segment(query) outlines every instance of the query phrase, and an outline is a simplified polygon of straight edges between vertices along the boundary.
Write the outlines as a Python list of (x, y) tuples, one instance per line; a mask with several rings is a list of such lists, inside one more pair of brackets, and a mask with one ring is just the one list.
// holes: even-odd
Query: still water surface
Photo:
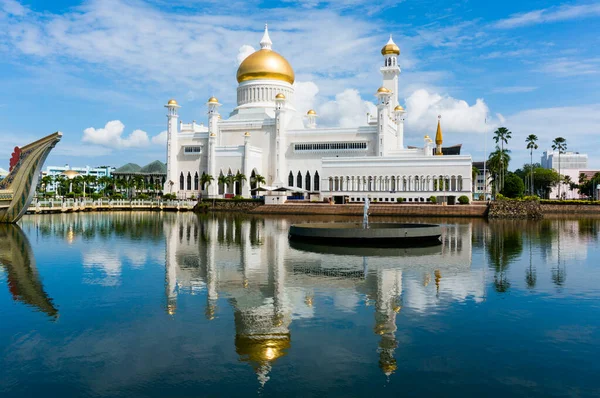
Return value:
[(55, 397), (350, 396), (600, 396), (600, 219), (580, 220), (555, 219), (538, 222), (486, 222), (482, 220), (433, 220), (444, 224), (441, 246), (412, 249), (345, 249), (320, 245), (289, 245), (287, 233), (291, 223), (321, 218), (256, 218), (244, 216), (138, 213), (25, 216), (20, 226), (0, 226), (0, 397)]

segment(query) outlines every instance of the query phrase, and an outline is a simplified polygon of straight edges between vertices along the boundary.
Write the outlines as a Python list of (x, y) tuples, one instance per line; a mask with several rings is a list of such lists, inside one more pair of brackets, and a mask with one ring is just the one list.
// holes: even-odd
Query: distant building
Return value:
[(486, 166), (485, 162), (473, 162), (473, 167), (477, 168), (478, 172), (474, 183), (473, 192), (473, 200), (487, 200), (491, 199), (492, 191), (492, 176), (490, 170)]
[[(580, 171), (579, 175), (584, 175), (584, 180), (593, 180), (595, 175), (600, 172), (600, 170), (580, 170)], [(600, 199), (600, 180), (595, 180), (597, 181), (594, 181), (595, 188), (593, 193), (593, 199), (598, 200)], [(579, 176), (578, 178), (577, 183), (579, 180)]]
[[(588, 168), (588, 155), (577, 152), (568, 151), (559, 155), (558, 151), (549, 150), (542, 153), (541, 160), (541, 167), (548, 169), (553, 169), (558, 172), (563, 176), (570, 178), (572, 183), (578, 183), (580, 172)], [(568, 183), (562, 182), (551, 189), (550, 195), (550, 199), (555, 199), (559, 197), (559, 186), (560, 184), (560, 196), (564, 199), (579, 199), (580, 195), (577, 189), (572, 189)]]
[(8, 174), (8, 171), (4, 170), (5, 169), (0, 168), (0, 180), (4, 179)]
[[(45, 171), (41, 172), (43, 176), (50, 176), (55, 177), (61, 175), (66, 171), (70, 170), (78, 172), (81, 175), (92, 175), (98, 178), (105, 176), (110, 178), (115, 168), (110, 166), (104, 166), (92, 167), (88, 166), (80, 167), (72, 167), (68, 164), (67, 164), (63, 166), (47, 166)], [(57, 187), (57, 183), (55, 179), (52, 185), (47, 188), (47, 192), (55, 192)]]
[(116, 180), (129, 180), (138, 177), (142, 177), (144, 181), (144, 190), (156, 189), (161, 191), (166, 181), (167, 169), (166, 164), (158, 160), (156, 160), (142, 167), (134, 163), (129, 163), (114, 170), (113, 175)]

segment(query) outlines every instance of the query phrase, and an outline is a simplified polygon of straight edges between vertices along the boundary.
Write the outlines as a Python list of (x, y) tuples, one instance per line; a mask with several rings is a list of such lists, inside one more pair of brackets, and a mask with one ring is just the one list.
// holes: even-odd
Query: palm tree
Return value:
[(204, 173), (202, 173), (202, 175), (200, 179), (201, 189), (203, 190), (210, 186), (214, 180), (214, 178), (212, 175)]
[[(479, 174), (479, 170), (477, 167), (473, 166), (472, 167), (472, 191), (475, 192), (476, 190), (476, 183), (477, 175)], [(484, 194), (485, 196), (485, 193)]]
[(141, 193), (144, 189), (145, 183), (144, 177), (140, 175), (135, 175), (133, 178), (133, 183), (134, 181), (133, 187), (134, 187), (136, 191), (140, 191)]
[(66, 178), (62, 175), (58, 175), (54, 177), (54, 182), (56, 187), (57, 193), (58, 194), (60, 194), (59, 190), (60, 188), (63, 192), (64, 194), (64, 187), (66, 184)]
[(526, 139), (527, 144), (526, 148), (530, 150), (530, 194), (533, 195), (533, 188), (534, 184), (533, 179), (533, 156), (532, 158), (533, 151), (538, 149), (537, 141), (538, 139), (537, 135), (533, 134), (530, 134)]
[[(559, 162), (558, 172), (560, 176), (561, 168), (560, 159), (560, 155), (566, 151), (567, 147), (567, 143), (565, 138), (561, 137), (558, 137), (553, 140), (552, 148), (554, 151), (558, 150), (558, 155)], [(562, 199), (560, 190), (561, 184), (562, 183), (559, 183), (558, 188), (558, 195), (560, 199)]]
[(234, 193), (233, 190), (233, 186), (236, 180), (235, 181), (235, 176), (231, 174), (230, 174), (226, 176), (226, 183), (228, 188), (227, 191), (231, 191), (227, 193)]
[(224, 192), (226, 192), (226, 187), (228, 183), (228, 177), (222, 174), (220, 174), (218, 178), (218, 184), (219, 186), (223, 185), (224, 188)]
[(106, 196), (106, 191), (109, 185), (110, 186), (113, 182), (113, 178), (112, 178), (108, 176), (100, 176), (97, 181), (102, 187), (103, 196)]
[(256, 183), (258, 188), (259, 186), (260, 188), (260, 184), (264, 184), (266, 183), (266, 179), (262, 175), (258, 174), (254, 174), (256, 175), (252, 178), (252, 182)]
[(245, 175), (239, 172), (238, 171), (234, 177), (234, 181), (239, 184), (239, 187), (240, 195), (241, 193), (243, 182), (247, 181), (247, 179)]
[(494, 139), (496, 144), (500, 143), (501, 152), (500, 163), (501, 167), (500, 182), (500, 190), (502, 190), (504, 186), (504, 178), (505, 170), (508, 168), (504, 166), (505, 160), (503, 156), (505, 154), (504, 149), (504, 144), (507, 144), (509, 139), (511, 138), (511, 133), (507, 128), (503, 127), (499, 127), (494, 133)]
[(86, 186), (91, 188), (91, 187), (97, 183), (97, 177), (93, 175), (83, 175), (81, 179), (83, 183), (83, 195), (85, 198), (86, 190)]
[(496, 146), (496, 150), (490, 153), (487, 163), (487, 168), (491, 174), (493, 179), (493, 183), (494, 193), (499, 193), (502, 189), (501, 182), (502, 184), (502, 176), (506, 170), (509, 164), (510, 160), (510, 150), (506, 149), (502, 149), (498, 146)]
[(49, 175), (47, 175), (43, 177), (42, 176), (41, 183), (43, 185), (44, 193), (45, 195), (47, 192), (47, 188), (48, 190), (49, 185), (51, 185), (53, 181), (53, 177)]

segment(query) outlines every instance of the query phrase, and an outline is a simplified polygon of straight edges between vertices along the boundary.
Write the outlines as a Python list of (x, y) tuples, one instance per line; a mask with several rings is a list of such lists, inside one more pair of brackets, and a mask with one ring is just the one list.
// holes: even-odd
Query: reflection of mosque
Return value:
[(20, 301), (44, 313), (53, 318), (58, 318), (58, 311), (51, 300), (45, 292), (36, 268), (34, 256), (27, 238), (18, 225), (14, 224), (4, 224), (0, 223), (0, 266), (6, 270), (9, 289), (12, 296), (15, 301)]
[[(375, 308), (374, 332), (381, 337), (378, 350), (380, 368), (388, 376), (396, 370), (395, 350), (397, 346), (395, 335), (397, 315), (406, 302), (417, 310), (423, 310), (422, 305), (431, 305), (431, 301), (420, 297), (438, 296), (444, 287), (444, 275), (448, 275), (448, 290), (452, 295), (452, 278), (459, 274), (469, 273), (471, 262), (471, 228), (469, 224), (448, 226), (444, 231), (442, 245), (427, 248), (382, 250), (379, 255), (366, 257), (358, 255), (351, 248), (348, 253), (337, 247), (336, 255), (324, 255), (328, 248), (316, 247), (290, 248), (287, 236), (290, 223), (284, 219), (256, 219), (197, 217), (180, 214), (164, 224), (167, 243), (166, 282), (167, 309), (170, 314), (176, 314), (178, 294), (193, 293), (202, 290), (207, 294), (206, 314), (208, 319), (213, 319), (223, 309), (216, 306), (218, 296), (227, 298), (234, 312), (236, 334), (235, 343), (236, 351), (242, 360), (251, 363), (262, 385), (268, 380), (272, 364), (286, 353), (291, 344), (290, 326), (293, 319), (313, 317), (315, 310), (315, 291), (331, 290), (336, 297), (335, 307), (352, 311), (362, 301)], [(416, 273), (420, 282), (417, 286), (410, 284), (413, 291), (407, 292), (403, 283), (408, 271), (412, 278)], [(435, 291), (427, 287), (433, 275)]]

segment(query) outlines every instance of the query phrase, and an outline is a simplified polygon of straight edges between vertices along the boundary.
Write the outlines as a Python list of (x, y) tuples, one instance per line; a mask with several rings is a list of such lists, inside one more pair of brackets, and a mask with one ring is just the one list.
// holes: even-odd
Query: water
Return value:
[(350, 396), (600, 396), (600, 281), (599, 248), (600, 219), (488, 223), (482, 220), (426, 220), (443, 223), (443, 245), (428, 248), (366, 250), (355, 248), (344, 249), (323, 245), (289, 245), (287, 234), (290, 223), (323, 220), (317, 217), (260, 218), (166, 213), (93, 213), (85, 214), (26, 216), (19, 227), (0, 226), (0, 397), (55, 397)]

